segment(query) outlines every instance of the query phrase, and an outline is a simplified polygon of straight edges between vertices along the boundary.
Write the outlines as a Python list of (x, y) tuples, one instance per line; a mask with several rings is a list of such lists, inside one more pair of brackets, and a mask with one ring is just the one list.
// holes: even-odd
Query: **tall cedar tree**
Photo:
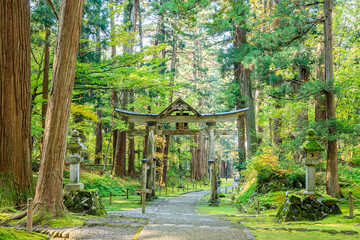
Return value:
[[(333, 88), (334, 84), (333, 53), (333, 47), (332, 24), (332, 11), (333, 7), (332, 0), (324, 0), (324, 14), (325, 18), (324, 27), (325, 46), (324, 57), (325, 80), (328, 86)], [(330, 196), (335, 197), (339, 197), (340, 191), (338, 179), (337, 147), (337, 140), (328, 140), (327, 157), (327, 192)], [(326, 101), (327, 117), (328, 120), (336, 120), (335, 103), (335, 98), (334, 94), (331, 89), (327, 90), (325, 94)], [(335, 135), (336, 131), (333, 126), (329, 124), (329, 135)]]
[(59, 215), (63, 213), (65, 209), (63, 202), (62, 184), (63, 178), (63, 168), (66, 151), (66, 140), (74, 81), (78, 47), (79, 43), (83, 4), (83, 0), (75, 1), (63, 0), (61, 4), (61, 17), (59, 25), (58, 36), (54, 60), (52, 83), (50, 93), (44, 133), (44, 141), (40, 164), (40, 168), (34, 202), (35, 211), (41, 211), (46, 210), (51, 211), (53, 216)]
[(31, 110), (30, 105), (30, 0), (8, 0), (0, 2), (0, 100), (0, 174), (5, 176), (4, 181), (0, 182), (0, 186), (5, 185), (10, 187), (15, 193), (12, 200), (15, 205), (24, 204), (31, 191), (32, 183), (31, 160), (31, 151), (30, 114)]

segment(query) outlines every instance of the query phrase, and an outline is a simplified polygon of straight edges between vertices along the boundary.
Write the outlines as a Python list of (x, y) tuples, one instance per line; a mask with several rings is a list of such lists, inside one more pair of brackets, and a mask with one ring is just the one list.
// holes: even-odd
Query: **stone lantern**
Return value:
[(315, 183), (316, 165), (320, 164), (320, 160), (318, 159), (319, 151), (324, 151), (324, 149), (317, 141), (315, 136), (315, 132), (312, 128), (307, 131), (308, 137), (307, 135), (306, 140), (300, 148), (305, 152), (305, 158), (301, 160), (306, 166), (306, 191), (303, 193), (311, 195), (315, 193)]
[(83, 144), (80, 141), (79, 133), (77, 130), (73, 130), (71, 134), (70, 142), (68, 143), (67, 148), (67, 149), (70, 153), (69, 158), (68, 156), (67, 160), (70, 164), (70, 183), (65, 185), (64, 190), (66, 192), (80, 190), (84, 189), (84, 184), (79, 182), (80, 164), (80, 163), (83, 159), (80, 155), (80, 150), (84, 149), (83, 148)]

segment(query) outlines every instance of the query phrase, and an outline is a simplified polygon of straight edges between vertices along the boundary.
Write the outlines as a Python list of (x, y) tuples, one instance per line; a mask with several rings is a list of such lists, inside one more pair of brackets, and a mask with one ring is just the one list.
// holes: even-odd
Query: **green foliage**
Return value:
[(244, 186), (243, 190), (242, 190), (238, 196), (237, 195), (236, 201), (240, 203), (247, 203), (247, 202), (253, 195), (257, 188), (257, 184), (256, 181), (252, 180), (253, 181), (249, 181), (246, 186)]
[(84, 183), (84, 189), (98, 189), (100, 197), (108, 197), (111, 191), (113, 196), (121, 196), (126, 195), (126, 189), (129, 189), (130, 194), (134, 194), (135, 189), (140, 189), (140, 183), (138, 180), (126, 179), (114, 178), (107, 174), (101, 176), (94, 174), (82, 172), (80, 178), (82, 183)]

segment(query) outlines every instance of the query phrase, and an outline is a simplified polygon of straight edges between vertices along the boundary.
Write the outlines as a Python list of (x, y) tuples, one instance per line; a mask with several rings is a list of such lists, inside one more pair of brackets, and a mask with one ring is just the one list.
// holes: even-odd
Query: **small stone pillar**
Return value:
[(65, 185), (64, 190), (65, 192), (69, 192), (84, 189), (84, 184), (79, 182), (80, 164), (81, 160), (82, 162), (82, 158), (80, 155), (80, 151), (83, 147), (83, 146), (80, 141), (79, 134), (80, 133), (76, 130), (72, 130), (70, 141), (67, 146), (67, 150), (69, 150), (70, 154), (68, 158), (67, 159), (70, 163), (70, 183)]
[(324, 149), (317, 141), (315, 136), (315, 132), (312, 128), (307, 131), (308, 137), (307, 135), (306, 140), (300, 148), (304, 151), (305, 151), (305, 158), (301, 160), (303, 161), (303, 162), (306, 166), (306, 191), (303, 193), (311, 195), (315, 194), (315, 185), (316, 179), (315, 181), (316, 171), (316, 165), (320, 164), (320, 160), (318, 158), (319, 151), (324, 151)]

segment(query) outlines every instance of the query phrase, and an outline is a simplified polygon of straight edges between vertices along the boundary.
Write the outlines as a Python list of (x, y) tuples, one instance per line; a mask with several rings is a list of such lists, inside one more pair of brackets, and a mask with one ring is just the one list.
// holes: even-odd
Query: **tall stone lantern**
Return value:
[(79, 133), (77, 130), (73, 130), (71, 134), (70, 142), (68, 143), (67, 148), (70, 154), (67, 160), (70, 164), (70, 183), (65, 185), (64, 190), (66, 192), (80, 190), (84, 189), (84, 184), (79, 182), (80, 164), (80, 163), (83, 159), (80, 155), (80, 150), (84, 149), (83, 148), (83, 146), (80, 140)]
[(324, 149), (317, 141), (315, 136), (315, 132), (312, 128), (307, 131), (308, 137), (307, 135), (306, 140), (300, 148), (305, 152), (305, 158), (302, 159), (302, 161), (306, 166), (306, 190), (303, 194), (308, 194), (310, 195), (315, 194), (315, 183), (316, 165), (320, 164), (320, 159), (319, 161), (318, 156), (320, 151), (324, 151)]

